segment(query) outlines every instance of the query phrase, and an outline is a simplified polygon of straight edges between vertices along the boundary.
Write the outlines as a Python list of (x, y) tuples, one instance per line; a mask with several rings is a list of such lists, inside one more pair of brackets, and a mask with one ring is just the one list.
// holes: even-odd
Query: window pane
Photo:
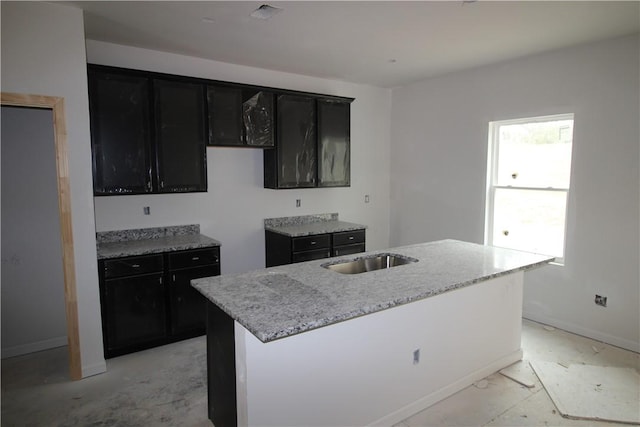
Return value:
[(553, 121), (503, 125), (499, 126), (498, 139), (498, 150), (497, 185), (502, 186), (553, 188), (569, 189), (572, 144), (573, 120), (556, 120)]
[(492, 244), (497, 246), (551, 255), (562, 258), (564, 247), (566, 199), (567, 193), (563, 191), (548, 191), (505, 189), (496, 189), (495, 194), (494, 207)]

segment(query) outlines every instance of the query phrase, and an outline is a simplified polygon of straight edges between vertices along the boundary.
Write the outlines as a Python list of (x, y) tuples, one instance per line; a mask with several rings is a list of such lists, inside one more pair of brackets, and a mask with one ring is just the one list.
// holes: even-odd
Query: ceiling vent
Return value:
[(252, 12), (250, 16), (259, 19), (268, 19), (277, 14), (283, 11), (283, 9), (275, 7), (265, 4), (264, 4)]

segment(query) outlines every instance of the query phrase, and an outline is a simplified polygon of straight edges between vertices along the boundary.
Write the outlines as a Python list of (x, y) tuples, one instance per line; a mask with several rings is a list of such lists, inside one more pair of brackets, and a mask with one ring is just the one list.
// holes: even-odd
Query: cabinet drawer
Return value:
[(111, 259), (104, 261), (104, 268), (105, 278), (111, 278), (144, 274), (154, 272), (161, 272), (163, 269), (163, 255), (157, 255), (141, 256)]
[(354, 230), (356, 231), (339, 232), (333, 234), (333, 247), (345, 245), (350, 245), (358, 243), (365, 243), (365, 230)]
[(326, 249), (309, 251), (293, 253), (292, 256), (292, 262), (294, 263), (307, 261), (326, 258), (330, 258), (330, 249)]
[(169, 255), (169, 269), (177, 269), (194, 267), (206, 265), (217, 264), (219, 263), (219, 248), (216, 247), (210, 248), (195, 250), (191, 250), (171, 253)]
[(330, 234), (322, 234), (320, 235), (316, 235), (300, 237), (294, 238), (292, 244), (292, 252), (298, 252), (330, 248)]
[(365, 243), (359, 243), (357, 244), (340, 246), (332, 248), (332, 256), (339, 256), (360, 253), (365, 251)]

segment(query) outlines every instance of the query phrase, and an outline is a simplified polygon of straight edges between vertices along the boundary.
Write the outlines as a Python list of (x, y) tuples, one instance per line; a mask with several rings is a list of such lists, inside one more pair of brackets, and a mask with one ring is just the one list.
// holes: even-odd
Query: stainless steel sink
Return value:
[(417, 262), (417, 259), (394, 254), (381, 254), (337, 263), (328, 263), (322, 264), (322, 267), (344, 274), (356, 274), (383, 269), (387, 269), (393, 267), (407, 264)]

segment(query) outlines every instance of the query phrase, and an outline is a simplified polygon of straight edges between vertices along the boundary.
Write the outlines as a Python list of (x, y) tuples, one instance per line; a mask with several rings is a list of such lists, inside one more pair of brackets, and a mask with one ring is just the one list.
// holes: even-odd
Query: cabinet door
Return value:
[(155, 100), (155, 123), (157, 147), (157, 155), (156, 159), (157, 169), (158, 191), (163, 193), (170, 192), (184, 192), (207, 191), (206, 174), (205, 128), (204, 107), (204, 85), (175, 81), (157, 79), (153, 81)]
[(277, 188), (295, 188), (314, 187), (316, 183), (317, 172), (316, 155), (316, 100), (309, 97), (286, 95), (279, 95), (277, 102), (277, 149)]
[(166, 338), (166, 300), (162, 273), (156, 273), (147, 275), (106, 280), (104, 286), (104, 299), (105, 303), (103, 307), (106, 326), (105, 352), (108, 357), (155, 345)]
[(228, 146), (239, 146), (243, 145), (242, 100), (242, 90), (238, 88), (218, 86), (208, 86), (207, 91), (209, 130), (209, 145)]
[(113, 73), (90, 68), (88, 76), (93, 165), (94, 195), (147, 193), (152, 191), (152, 180), (149, 89), (149, 79), (144, 77)]
[(175, 270), (170, 272), (171, 283), (169, 289), (170, 311), (171, 320), (170, 323), (170, 332), (172, 336), (193, 336), (205, 333), (206, 307), (206, 299), (201, 293), (191, 286), (190, 282), (192, 279), (220, 275), (220, 265), (212, 265), (210, 266), (179, 270)]
[(318, 100), (318, 186), (324, 187), (350, 186), (350, 104), (345, 102)]
[(257, 147), (264, 148), (275, 147), (274, 136), (273, 94), (264, 90), (251, 90), (247, 89), (243, 91), (242, 117), (244, 141), (247, 147)]

